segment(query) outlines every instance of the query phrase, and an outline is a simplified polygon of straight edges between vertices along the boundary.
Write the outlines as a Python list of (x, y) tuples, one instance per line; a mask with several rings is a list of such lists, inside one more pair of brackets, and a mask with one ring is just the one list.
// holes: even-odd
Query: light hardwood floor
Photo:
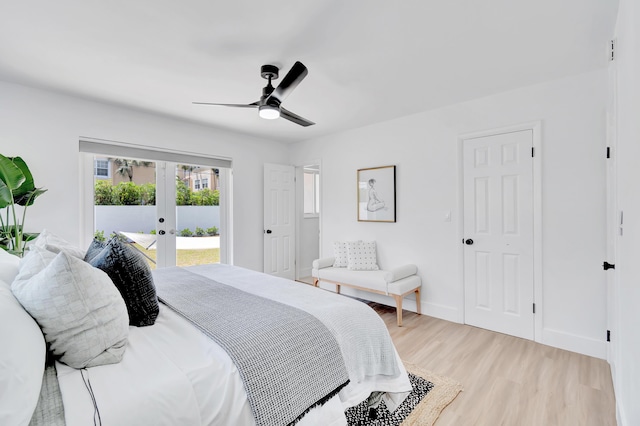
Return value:
[(457, 379), (465, 389), (442, 413), (435, 426), (499, 425), (530, 426), (607, 426), (616, 424), (614, 394), (609, 366), (606, 361), (551, 347), (530, 341), (470, 326), (404, 311), (403, 327), (397, 327), (395, 308), (373, 303), (369, 303), (383, 318), (402, 359), (435, 373)]

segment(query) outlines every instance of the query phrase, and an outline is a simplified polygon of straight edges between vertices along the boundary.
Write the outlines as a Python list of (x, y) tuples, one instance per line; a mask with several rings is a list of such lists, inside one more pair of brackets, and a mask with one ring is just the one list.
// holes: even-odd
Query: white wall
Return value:
[[(423, 281), (423, 308), (426, 314), (455, 321), (462, 321), (462, 295), (458, 192), (458, 138), (459, 134), (542, 120), (542, 143), (543, 277), (542, 306), (538, 306), (538, 315), (543, 315), (543, 334), (537, 341), (603, 358), (606, 354), (606, 296), (602, 263), (605, 253), (605, 127), (606, 71), (602, 70), (467, 102), (297, 144), (292, 147), (292, 159), (295, 164), (304, 158), (319, 158), (322, 162), (322, 241), (321, 256), (332, 256), (332, 241), (350, 239), (369, 239), (378, 241), (378, 259), (383, 268), (415, 262)], [(356, 169), (385, 165), (397, 165), (397, 223), (374, 223), (356, 222)], [(444, 222), (444, 213), (452, 210), (452, 222)], [(390, 299), (376, 296), (376, 300), (392, 304)], [(415, 309), (415, 304), (408, 300), (407, 309)]]
[(617, 68), (618, 128), (617, 153), (614, 153), (618, 166), (617, 180), (618, 184), (617, 198), (618, 208), (624, 212), (623, 235), (618, 237), (617, 244), (616, 272), (617, 276), (616, 290), (617, 297), (613, 302), (614, 318), (612, 344), (614, 349), (613, 364), (615, 389), (618, 411), (618, 421), (621, 426), (640, 425), (640, 367), (638, 362), (640, 357), (640, 248), (637, 244), (640, 240), (640, 170), (638, 164), (640, 156), (640, 33), (637, 28), (640, 23), (640, 6), (635, 0), (621, 0), (619, 10), (616, 34), (617, 40), (616, 64)]
[(26, 226), (27, 231), (38, 231), (45, 227), (74, 243), (81, 244), (87, 237), (80, 235), (80, 192), (78, 141), (81, 136), (168, 149), (174, 149), (233, 158), (233, 190), (234, 264), (261, 271), (263, 262), (263, 166), (264, 162), (283, 163), (288, 159), (287, 145), (281, 143), (244, 136), (204, 126), (128, 109), (93, 102), (18, 85), (0, 82), (0, 153), (6, 156), (22, 156), (34, 174), (35, 183), (48, 189), (28, 211)]

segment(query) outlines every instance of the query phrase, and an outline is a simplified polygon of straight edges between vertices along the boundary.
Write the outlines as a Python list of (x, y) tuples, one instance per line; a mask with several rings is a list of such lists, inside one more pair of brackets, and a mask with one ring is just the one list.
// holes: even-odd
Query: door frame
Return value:
[[(533, 276), (534, 287), (533, 291), (536, 310), (534, 317), (534, 341), (542, 342), (543, 318), (544, 307), (543, 302), (542, 247), (542, 174), (541, 159), (542, 155), (541, 142), (542, 121), (534, 121), (514, 125), (460, 134), (458, 140), (458, 242), (464, 238), (464, 169), (463, 146), (464, 140), (526, 130), (532, 130), (532, 135), (534, 152), (533, 161)], [(458, 318), (460, 323), (465, 324), (464, 253), (464, 245), (460, 243), (458, 252), (459, 278), (459, 291), (460, 297), (458, 307), (459, 313)]]

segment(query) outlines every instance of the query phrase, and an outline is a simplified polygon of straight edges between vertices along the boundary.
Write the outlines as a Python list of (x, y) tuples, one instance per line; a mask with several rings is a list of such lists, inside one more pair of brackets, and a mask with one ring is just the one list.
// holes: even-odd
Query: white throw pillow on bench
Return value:
[(347, 242), (340, 241), (336, 241), (333, 246), (334, 260), (333, 267), (346, 268), (348, 265), (348, 253)]
[(376, 242), (374, 241), (367, 242), (361, 241), (352, 241), (347, 242), (348, 260), (347, 268), (350, 270), (371, 271), (379, 270), (377, 263)]

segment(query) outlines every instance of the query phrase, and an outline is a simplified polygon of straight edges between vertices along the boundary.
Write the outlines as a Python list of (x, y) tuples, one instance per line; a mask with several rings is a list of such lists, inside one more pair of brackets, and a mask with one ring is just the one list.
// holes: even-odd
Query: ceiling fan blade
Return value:
[(292, 122), (300, 125), (305, 127), (310, 126), (316, 124), (296, 114), (289, 111), (284, 108), (280, 107), (280, 117), (288, 120)]
[(267, 102), (272, 99), (276, 99), (280, 104), (306, 76), (308, 73), (307, 69), (301, 62), (297, 61), (278, 86), (270, 95), (267, 99)]
[(205, 105), (224, 106), (228, 107), (249, 108), (257, 108), (259, 103), (255, 102), (250, 104), (230, 104), (216, 103), (196, 102), (192, 102), (192, 104)]

